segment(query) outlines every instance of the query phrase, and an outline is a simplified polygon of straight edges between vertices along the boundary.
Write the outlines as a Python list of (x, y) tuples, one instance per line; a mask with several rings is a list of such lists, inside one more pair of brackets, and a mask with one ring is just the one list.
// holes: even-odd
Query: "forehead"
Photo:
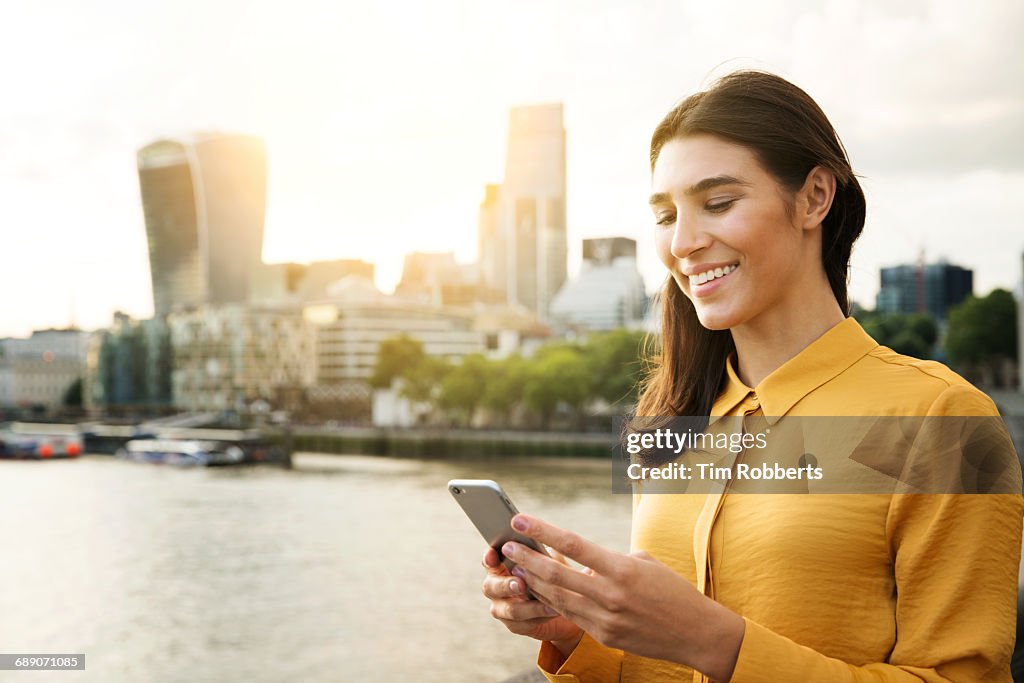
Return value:
[(722, 175), (730, 175), (753, 183), (763, 180), (766, 175), (753, 153), (746, 147), (709, 135), (696, 135), (668, 140), (662, 147), (653, 170), (652, 187), (655, 191), (664, 192), (680, 191), (706, 178)]

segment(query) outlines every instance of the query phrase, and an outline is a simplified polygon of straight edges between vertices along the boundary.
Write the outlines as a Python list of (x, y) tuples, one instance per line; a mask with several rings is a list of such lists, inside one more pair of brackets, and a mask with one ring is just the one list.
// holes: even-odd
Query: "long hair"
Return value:
[[(777, 75), (744, 69), (722, 77), (707, 90), (691, 95), (669, 112), (654, 131), (649, 149), (652, 173), (663, 145), (672, 139), (699, 134), (709, 134), (748, 148), (767, 172), (792, 194), (801, 188), (813, 167), (820, 166), (836, 175), (836, 194), (822, 225), (822, 261), (830, 286), (845, 316), (850, 314), (847, 287), (851, 249), (863, 228), (866, 210), (864, 194), (853, 172), (844, 147), (828, 118), (806, 92)], [(735, 347), (729, 330), (709, 330), (700, 323), (693, 306), (670, 275), (659, 293), (661, 343), (646, 342), (648, 370), (634, 415), (655, 417), (678, 416), (708, 416), (726, 378), (725, 362)]]

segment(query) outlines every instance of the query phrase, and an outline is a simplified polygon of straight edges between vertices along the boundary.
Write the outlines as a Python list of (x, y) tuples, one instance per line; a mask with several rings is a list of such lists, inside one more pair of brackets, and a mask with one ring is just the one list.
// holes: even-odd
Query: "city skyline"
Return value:
[(568, 271), (579, 271), (581, 239), (622, 234), (638, 241), (639, 266), (650, 290), (662, 282), (648, 208), (647, 144), (654, 125), (674, 102), (736, 67), (762, 67), (792, 79), (820, 103), (845, 143), (868, 197), (868, 225), (854, 256), (850, 294), (865, 306), (874, 301), (880, 267), (914, 262), (923, 246), (929, 263), (943, 257), (975, 271), (975, 292), (1018, 287), (1024, 205), (1022, 135), (1024, 59), (1012, 33), (1024, 11), (1013, 3), (988, 4), (983, 12), (939, 1), (895, 9), (884, 3), (814, 2), (782, 7), (750, 6), (721, 28), (722, 11), (711, 7), (642, 7), (574, 2), (561, 9), (530, 2), (492, 10), (457, 2), (410, 8), (396, 19), (382, 9), (302, 4), (281, 12), (229, 1), (204, 10), (205, 22), (190, 22), (199, 5), (156, 8), (109, 1), (86, 10), (68, 4), (60, 12), (24, 5), (0, 31), (0, 54), (24, 66), (10, 75), (10, 104), (0, 116), (0, 217), (4, 226), (5, 275), (23, 285), (0, 318), (0, 336), (26, 336), (31, 330), (77, 323), (87, 329), (109, 325), (115, 309), (142, 319), (152, 314), (152, 293), (134, 152), (157, 138), (214, 129), (256, 135), (267, 141), (268, 188), (264, 262), (363, 259), (377, 264), (377, 285), (389, 292), (397, 282), (406, 252), (453, 251), (461, 262), (475, 260), (478, 211), (487, 184), (501, 182), (509, 109), (544, 102), (564, 102), (567, 154)]

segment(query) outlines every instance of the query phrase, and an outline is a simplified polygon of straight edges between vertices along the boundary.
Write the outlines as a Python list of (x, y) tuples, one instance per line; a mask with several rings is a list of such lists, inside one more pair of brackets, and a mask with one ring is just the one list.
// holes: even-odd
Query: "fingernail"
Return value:
[(502, 547), (502, 553), (507, 557), (514, 557), (516, 552), (516, 548), (514, 543), (505, 543)]
[(522, 516), (517, 516), (513, 519), (512, 524), (513, 528), (521, 532), (525, 532), (528, 528), (528, 523)]
[(544, 613), (549, 616), (554, 616), (558, 615), (558, 612), (551, 607), (545, 604), (544, 609)]
[(522, 579), (525, 579), (525, 572), (520, 566), (516, 566), (510, 571), (516, 576)]
[(521, 589), (520, 590), (520, 585), (518, 581), (513, 580), (509, 582), (509, 588), (512, 593), (519, 593)]

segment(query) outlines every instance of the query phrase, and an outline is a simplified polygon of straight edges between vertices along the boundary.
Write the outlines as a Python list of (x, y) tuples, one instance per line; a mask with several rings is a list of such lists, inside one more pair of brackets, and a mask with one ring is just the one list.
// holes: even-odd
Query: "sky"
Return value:
[(649, 196), (648, 146), (654, 126), (675, 103), (737, 68), (761, 68), (782, 75), (803, 88), (820, 104), (843, 140), (867, 196), (868, 222), (852, 258), (851, 296), (872, 308), (881, 266), (943, 258), (975, 270), (975, 293), (1019, 288), (1024, 232), (1024, 47), (1019, 40), (1024, 4), (1012, 0), (984, 2), (659, 2), (434, 0), (428, 3), (305, 2), (97, 0), (87, 3), (40, 0), (6, 7), (0, 31), (0, 272), (3, 276), (0, 336), (24, 336), (36, 329), (76, 324), (87, 329), (107, 326), (115, 309), (143, 318), (153, 315), (148, 256), (135, 162), (136, 149), (162, 136), (212, 130), (259, 135), (266, 141), (269, 171), (263, 260), (270, 262), (360, 258), (377, 263), (377, 286), (392, 291), (407, 251), (453, 251), (461, 262), (475, 261), (477, 215), (485, 184), (502, 181), (509, 107), (556, 101), (566, 106), (569, 273), (578, 272), (582, 238), (619, 235), (637, 238), (641, 271), (652, 292), (665, 277), (655, 254)]

